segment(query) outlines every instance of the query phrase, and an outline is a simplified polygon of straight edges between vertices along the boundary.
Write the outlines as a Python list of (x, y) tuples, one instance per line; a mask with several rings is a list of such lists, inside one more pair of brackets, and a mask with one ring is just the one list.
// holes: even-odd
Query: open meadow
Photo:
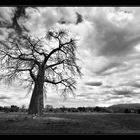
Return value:
[(130, 134), (135, 133), (140, 134), (140, 115), (138, 114), (134, 114), (104, 113), (46, 113), (44, 116), (40, 117), (34, 117), (34, 118), (26, 114), (20, 113), (0, 113), (0, 134)]

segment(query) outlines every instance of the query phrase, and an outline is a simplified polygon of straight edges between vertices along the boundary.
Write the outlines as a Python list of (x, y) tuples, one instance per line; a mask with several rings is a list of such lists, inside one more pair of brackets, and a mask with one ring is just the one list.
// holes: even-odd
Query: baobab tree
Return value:
[(76, 83), (75, 76), (81, 75), (80, 68), (77, 64), (76, 52), (77, 44), (75, 39), (70, 36), (68, 30), (60, 29), (56, 29), (50, 28), (52, 29), (48, 30), (45, 36), (41, 38), (34, 37), (25, 32), (21, 34), (16, 34), (16, 32), (11, 32), (5, 40), (0, 42), (0, 79), (6, 81), (6, 84), (11, 84), (15, 80), (25, 85), (30, 89), (32, 89), (32, 94), (29, 106), (28, 113), (31, 114), (42, 114), (42, 110), (44, 105), (43, 98), (44, 92), (48, 85), (52, 85), (60, 89), (64, 98), (69, 92), (72, 93), (76, 87)]

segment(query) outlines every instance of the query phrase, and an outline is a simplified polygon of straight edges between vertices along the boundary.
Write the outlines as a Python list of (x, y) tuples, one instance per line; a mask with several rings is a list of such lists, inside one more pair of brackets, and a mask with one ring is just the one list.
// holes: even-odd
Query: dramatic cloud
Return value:
[(140, 81), (136, 81), (138, 82), (134, 82), (132, 85), (133, 87), (140, 88)]
[(6, 96), (0, 96), (0, 100), (10, 99), (10, 97)]
[(137, 95), (138, 93), (134, 91), (134, 88), (128, 87), (120, 87), (118, 88), (117, 88), (113, 90), (113, 94), (118, 95), (123, 95), (125, 97), (131, 97)]
[[(116, 21), (115, 21), (111, 18), (109, 18), (109, 14), (106, 8), (99, 8), (96, 10), (96, 14), (92, 17), (90, 21), (93, 23), (93, 30), (92, 34), (94, 34), (95, 35), (91, 35), (91, 31), (87, 37), (88, 41), (91, 42), (92, 39), (93, 45), (92, 47), (90, 43), (90, 45), (89, 47), (94, 50), (95, 48), (97, 51), (98, 55), (103, 55), (107, 57), (109, 57), (127, 54), (127, 53), (132, 51), (134, 46), (138, 44), (139, 43), (140, 35), (139, 30), (140, 32), (139, 25), (134, 23), (133, 24), (133, 20), (126, 17), (118, 21), (117, 20), (117, 19), (119, 17), (115, 17), (115, 14), (113, 18), (116, 19)], [(96, 44), (96, 49), (95, 47)]]
[[(89, 17), (86, 20), (90, 26), (87, 26), (87, 31), (83, 33), (84, 38), (83, 39), (81, 45), (83, 42), (83, 46), (86, 46), (84, 53), (86, 52), (89, 53), (87, 57), (86, 54), (82, 54), (84, 55), (88, 58), (90, 59), (86, 59), (86, 61), (89, 61), (90, 69), (98, 74), (99, 74), (107, 70), (118, 67), (118, 66), (122, 65), (123, 62), (126, 61), (127, 56), (134, 53), (135, 51), (135, 46), (138, 45), (140, 38), (140, 27), (138, 23), (133, 19), (134, 17), (131, 14), (127, 15), (123, 12), (121, 12), (115, 13), (111, 12), (112, 8), (107, 8), (110, 9), (104, 8), (90, 8), (91, 13), (89, 16), (86, 12), (84, 13), (85, 17)], [(94, 62), (91, 65), (90, 61)], [(85, 62), (86, 66), (88, 64)], [(89, 10), (87, 7), (87, 11)], [(122, 19), (120, 18), (118, 17), (122, 17)], [(133, 17), (133, 18), (129, 18), (129, 17)], [(110, 13), (108, 11), (110, 10)], [(93, 69), (91, 68), (94, 67)]]
[(74, 7), (61, 7), (57, 8), (58, 15), (60, 16), (60, 19), (62, 19), (67, 22), (72, 23), (76, 23), (77, 19), (76, 10)]
[(29, 30), (35, 35), (40, 36), (42, 36), (41, 32), (42, 33), (43, 31), (43, 35), (50, 27), (54, 26), (58, 23), (60, 23), (60, 24), (64, 22), (66, 24), (72, 24), (70, 23), (76, 24), (77, 20), (77, 15), (75, 9), (76, 8), (70, 7), (39, 7), (36, 9), (32, 10), (31, 8), (27, 8), (26, 11), (27, 16), (28, 14), (29, 20), (26, 21), (26, 25)]
[(101, 86), (102, 84), (102, 82), (86, 82), (85, 85), (92, 86)]
[[(76, 62), (82, 67), (83, 78), (77, 78), (77, 89), (75, 92), (77, 96), (74, 98), (70, 97), (65, 103), (59, 96), (56, 98), (57, 93), (54, 89), (47, 90), (47, 97), (46, 104), (51, 104), (55, 106), (60, 106), (64, 105), (69, 106), (91, 106), (100, 105), (105, 106), (113, 104), (122, 103), (127, 103), (138, 102), (140, 97), (139, 95), (140, 91), (140, 23), (140, 7), (39, 7), (35, 9), (29, 8), (26, 9), (26, 14), (28, 17), (28, 19), (19, 19), (19, 23), (25, 25), (32, 35), (40, 37), (44, 36), (47, 30), (51, 27), (68, 29), (72, 35), (78, 40), (77, 44), (78, 46), (76, 56), (80, 59)], [(2, 100), (1, 104), (10, 104), (17, 103), (19, 99), (20, 103), (24, 103), (28, 104), (29, 99), (25, 98), (24, 97), (26, 91), (16, 87), (16, 85), (11, 89), (1, 89), (1, 94), (0, 94), (3, 99), (7, 93), (11, 92), (8, 97), (11, 97), (6, 100)], [(0, 7), (0, 26), (2, 27), (4, 23), (8, 21), (10, 23), (14, 13), (15, 9), (14, 7)], [(0, 34), (2, 35), (6, 31), (0, 30)], [(79, 12), (79, 22), (78, 19), (78, 14)]]
[(13, 16), (15, 9), (14, 7), (0, 7), (0, 21), (3, 21), (11, 23), (12, 21), (11, 20)]

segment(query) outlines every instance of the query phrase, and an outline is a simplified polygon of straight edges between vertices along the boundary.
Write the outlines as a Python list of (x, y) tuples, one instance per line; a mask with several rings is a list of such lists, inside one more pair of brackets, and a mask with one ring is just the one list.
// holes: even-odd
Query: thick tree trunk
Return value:
[(43, 109), (44, 105), (43, 100), (43, 92), (44, 78), (44, 71), (42, 70), (40, 70), (38, 74), (37, 79), (35, 83), (34, 88), (31, 99), (28, 111), (29, 114), (37, 114), (42, 115), (43, 113)]

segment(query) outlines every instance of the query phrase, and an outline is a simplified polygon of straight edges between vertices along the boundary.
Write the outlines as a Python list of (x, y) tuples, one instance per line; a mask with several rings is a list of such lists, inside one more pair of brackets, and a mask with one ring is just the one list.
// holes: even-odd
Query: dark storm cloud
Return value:
[(101, 86), (102, 84), (102, 82), (86, 82), (85, 85), (92, 86)]
[(102, 87), (104, 87), (110, 89), (112, 89), (114, 87), (110, 85), (106, 85)]
[(83, 20), (83, 19), (82, 15), (77, 12), (76, 11), (77, 19), (76, 24), (78, 24), (82, 22)]
[[(115, 59), (116, 57), (116, 61), (120, 57), (124, 57), (130, 54), (134, 51), (135, 51), (134, 47), (140, 43), (140, 30), (138, 22), (131, 20), (128, 18), (123, 18), (121, 17), (125, 17), (125, 11), (123, 15), (119, 15), (119, 13), (114, 14), (113, 18), (109, 18), (109, 12), (107, 12), (107, 8), (97, 8), (94, 13), (97, 13), (90, 16), (89, 15), (89, 19), (88, 19), (91, 24), (93, 28), (91, 28), (84, 39), (87, 46), (91, 51), (92, 52), (98, 56), (103, 56), (107, 58), (113, 57)], [(122, 20), (118, 20), (118, 18), (122, 18)]]
[[(124, 26), (120, 27), (108, 20), (106, 16), (105, 18), (106, 15), (103, 15), (103, 13), (99, 16), (101, 17), (95, 17), (94, 20), (94, 24), (96, 31), (96, 39), (97, 43), (99, 46), (98, 55), (102, 55), (107, 57), (114, 56), (121, 56), (128, 53), (128, 52), (132, 51), (134, 46), (138, 44), (140, 41), (140, 33), (136, 31), (136, 29), (134, 25), (130, 24), (130, 27), (134, 28), (131, 31), (129, 27), (128, 29), (129, 24), (125, 24), (127, 25), (123, 27)], [(102, 21), (101, 19), (102, 17)]]
[[(110, 62), (103, 67), (103, 68), (96, 72), (96, 74), (107, 74), (104, 72), (106, 72), (111, 69), (119, 66), (123, 64), (120, 62)], [(112, 72), (111, 71), (111, 73), (112, 73)]]
[(0, 96), (0, 100), (9, 99), (10, 99), (10, 97), (4, 96)]
[(102, 76), (106, 76), (111, 75), (115, 73), (116, 75), (116, 73), (120, 73), (121, 71), (121, 73), (129, 71), (131, 68), (132, 70), (132, 65), (128, 65), (124, 63), (120, 62), (120, 63), (109, 64), (112, 65), (107, 67), (106, 65), (106, 69), (102, 70), (101, 73), (98, 73), (102, 75)]
[(125, 97), (132, 97), (138, 94), (139, 93), (137, 93), (130, 89), (114, 89), (113, 92), (114, 95), (123, 95)]
[[(106, 41), (106, 43), (103, 48), (100, 49), (98, 53), (99, 55), (112, 56), (117, 55), (115, 54), (120, 55), (126, 54), (132, 50), (134, 46), (138, 44), (140, 39), (140, 36), (136, 36), (135, 39), (125, 40), (125, 38), (127, 34), (128, 33), (123, 32), (119, 32), (109, 33), (107, 32), (108, 35), (105, 35), (104, 41), (105, 40), (107, 40), (109, 41), (108, 42)], [(109, 40), (108, 39), (110, 38), (108, 38), (106, 37), (110, 36), (111, 39), (111, 37), (112, 35), (112, 39)]]
[(80, 97), (85, 97), (87, 95), (83, 94), (81, 94), (76, 96)]
[[(130, 83), (130, 86), (138, 88), (140, 88), (140, 81), (134, 81)], [(129, 84), (129, 83), (128, 82), (128, 84)]]
[(118, 86), (120, 87), (127, 86), (137, 89), (139, 89), (140, 87), (140, 79), (134, 79), (136, 80), (132, 79), (134, 80), (129, 79), (129, 81), (124, 81), (124, 82), (119, 84)]

